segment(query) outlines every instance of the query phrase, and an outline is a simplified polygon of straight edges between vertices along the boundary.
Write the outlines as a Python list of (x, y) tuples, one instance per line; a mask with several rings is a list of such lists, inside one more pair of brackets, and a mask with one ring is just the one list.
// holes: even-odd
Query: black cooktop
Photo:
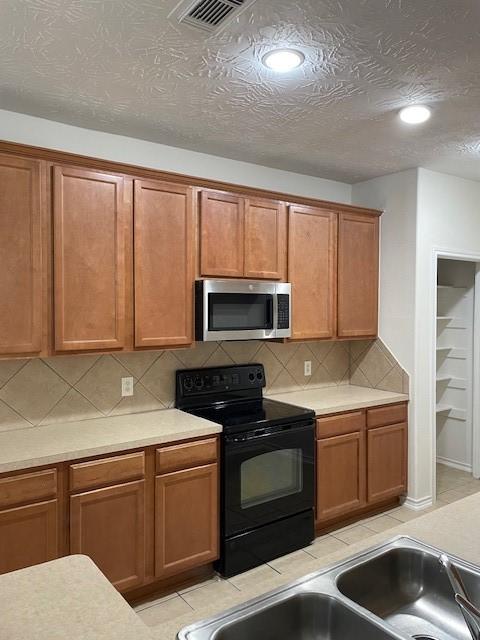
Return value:
[(312, 419), (315, 413), (308, 409), (268, 399), (260, 399), (260, 400), (236, 402), (187, 410), (188, 412), (198, 416), (222, 425), (226, 431), (231, 431), (231, 428), (240, 426), (245, 429), (259, 427), (265, 427), (280, 424), (284, 424)]
[(240, 431), (257, 428), (308, 421), (314, 419), (314, 412), (308, 409), (269, 399), (263, 398), (262, 390), (266, 383), (263, 364), (248, 364), (222, 367), (190, 370), (181, 370), (176, 372), (176, 407), (195, 415), (222, 425), (225, 432)]

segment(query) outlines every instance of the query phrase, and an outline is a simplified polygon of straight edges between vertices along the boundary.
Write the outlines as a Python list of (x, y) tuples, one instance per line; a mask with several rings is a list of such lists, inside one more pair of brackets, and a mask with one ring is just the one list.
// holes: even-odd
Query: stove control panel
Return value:
[(240, 392), (254, 389), (261, 390), (265, 385), (265, 372), (262, 364), (241, 365), (211, 368), (181, 370), (176, 372), (176, 383), (177, 407), (181, 398), (188, 398), (208, 394), (219, 394), (229, 392)]

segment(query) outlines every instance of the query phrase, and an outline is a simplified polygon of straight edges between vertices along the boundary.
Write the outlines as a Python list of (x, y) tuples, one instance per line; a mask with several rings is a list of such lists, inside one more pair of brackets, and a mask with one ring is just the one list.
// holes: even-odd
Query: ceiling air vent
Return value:
[(238, 13), (239, 9), (245, 9), (247, 5), (251, 5), (254, 0), (196, 0), (194, 3), (188, 2), (188, 6), (185, 10), (185, 3), (183, 2), (176, 8), (175, 13), (178, 20), (183, 23), (211, 32), (216, 31), (220, 26), (224, 26), (229, 18)]

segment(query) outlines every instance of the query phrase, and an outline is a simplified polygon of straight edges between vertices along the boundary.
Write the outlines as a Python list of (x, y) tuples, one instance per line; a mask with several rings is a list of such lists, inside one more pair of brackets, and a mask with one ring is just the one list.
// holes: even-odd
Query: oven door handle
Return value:
[(287, 432), (291, 432), (295, 428), (296, 433), (302, 433), (308, 430), (314, 430), (314, 424), (313, 422), (300, 427), (296, 424), (286, 425), (282, 427), (274, 427), (262, 429), (258, 429), (250, 433), (236, 435), (226, 436), (225, 441), (229, 443), (244, 443), (262, 439), (270, 436), (281, 435)]

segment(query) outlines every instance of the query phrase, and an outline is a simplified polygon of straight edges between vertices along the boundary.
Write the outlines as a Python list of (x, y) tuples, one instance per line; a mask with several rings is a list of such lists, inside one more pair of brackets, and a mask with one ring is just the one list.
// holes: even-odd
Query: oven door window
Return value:
[(240, 505), (242, 509), (248, 509), (281, 498), (302, 492), (303, 487), (302, 460), (302, 450), (293, 448), (267, 452), (247, 460), (241, 464), (240, 473)]
[(209, 293), (208, 298), (208, 331), (262, 330), (273, 330), (273, 296), (269, 294), (219, 293)]

